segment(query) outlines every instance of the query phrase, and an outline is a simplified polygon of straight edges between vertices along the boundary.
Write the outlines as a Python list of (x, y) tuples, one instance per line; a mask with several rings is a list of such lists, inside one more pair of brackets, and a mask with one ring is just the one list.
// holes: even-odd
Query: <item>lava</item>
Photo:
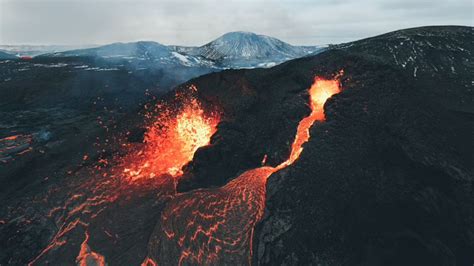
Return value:
[(197, 149), (210, 143), (210, 139), (217, 129), (216, 127), (220, 120), (219, 116), (217, 112), (210, 112), (206, 113), (200, 103), (192, 94), (198, 90), (195, 86), (190, 86), (190, 95), (184, 96), (178, 93), (177, 97), (182, 101), (180, 110), (172, 110), (171, 106), (159, 104), (153, 113), (156, 113), (155, 119), (148, 128), (145, 137), (145, 147), (132, 155), (125, 159), (125, 166), (123, 171), (128, 177), (132, 181), (142, 178), (152, 178), (166, 174), (176, 177), (182, 174), (182, 167), (190, 161), (191, 161)]
[(340, 83), (337, 79), (327, 80), (318, 77), (317, 76), (309, 90), (311, 114), (301, 120), (298, 126), (296, 135), (292, 146), (290, 155), (288, 159), (277, 167), (277, 169), (281, 169), (292, 164), (300, 155), (303, 150), (303, 144), (307, 142), (310, 138), (309, 129), (314, 123), (316, 121), (322, 121), (325, 119), (324, 112), (324, 103), (333, 95), (340, 92)]
[(86, 230), (85, 237), (85, 238), (81, 245), (81, 248), (78, 256), (76, 259), (76, 261), (79, 266), (86, 266), (91, 265), (104, 266), (106, 265), (105, 260), (105, 258), (101, 255), (97, 253), (92, 251), (87, 243), (89, 239), (89, 234)]
[[(215, 133), (220, 117), (217, 111), (207, 110), (198, 99), (196, 86), (191, 86), (189, 90), (177, 94), (174, 101), (160, 102), (145, 114), (148, 121), (143, 143), (137, 144), (122, 144), (127, 155), (123, 156), (118, 155), (111, 158), (100, 158), (94, 167), (83, 171), (89, 173), (94, 177), (81, 181), (72, 178), (66, 189), (62, 187), (67, 194), (66, 198), (61, 198), (60, 205), (53, 205), (46, 215), (56, 223), (58, 230), (49, 244), (34, 259), (30, 261), (29, 265), (45, 264), (62, 252), (76, 252), (74, 242), (76, 231), (85, 230), (85, 239), (82, 243), (76, 259), (78, 265), (105, 265), (105, 257), (91, 250), (88, 244), (89, 239), (94, 237), (94, 230), (88, 231), (91, 226), (104, 221), (104, 217), (100, 216), (102, 212), (116, 208), (127, 201), (138, 193), (142, 195), (152, 193), (158, 202), (163, 202), (173, 196), (175, 192), (173, 184), (175, 180), (169, 176), (178, 177), (182, 172), (181, 168), (190, 161), (198, 148), (209, 144), (211, 136)], [(153, 260), (146, 260), (145, 265), (153, 265)], [(12, 136), (6, 141), (15, 141), (18, 137)], [(88, 160), (89, 156), (84, 154), (83, 161)], [(133, 182), (142, 178), (142, 182)], [(123, 182), (124, 179), (132, 182)]]
[[(340, 91), (341, 86), (337, 75), (332, 81), (317, 77), (309, 90), (311, 114), (300, 121), (289, 158), (276, 167), (264, 166), (246, 171), (223, 187), (219, 188), (198, 190), (180, 195), (171, 201), (162, 213), (161, 222), (157, 225), (149, 243), (149, 252), (147, 257), (164, 264), (178, 265), (213, 264), (229, 264), (234, 265), (251, 264), (252, 250), (252, 240), (255, 225), (260, 221), (263, 215), (265, 206), (266, 180), (272, 174), (294, 163), (299, 157), (303, 150), (303, 146), (310, 138), (309, 130), (315, 121), (321, 121), (325, 119), (323, 107), (327, 99)], [(267, 159), (265, 155), (261, 164), (265, 164)]]
[[(148, 242), (148, 255), (141, 265), (223, 264), (239, 265), (251, 263), (254, 226), (260, 221), (264, 213), (267, 178), (272, 174), (294, 163), (302, 153), (304, 145), (310, 138), (309, 129), (315, 121), (324, 121), (323, 106), (327, 99), (340, 91), (340, 84), (337, 78), (330, 80), (315, 78), (314, 83), (309, 90), (311, 114), (300, 121), (289, 158), (276, 167), (264, 166), (246, 171), (223, 187), (197, 190), (187, 193), (177, 194), (167, 185), (181, 175), (183, 166), (192, 159), (197, 149), (210, 143), (210, 138), (215, 132), (220, 119), (219, 113), (207, 110), (194, 94), (198, 91), (193, 85), (188, 92), (176, 95), (176, 103), (160, 103), (146, 116), (151, 120), (144, 136), (144, 143), (138, 144), (138, 149), (133, 150), (133, 145), (126, 146), (131, 152), (119, 161), (102, 158), (94, 170), (107, 170), (78, 187), (79, 194), (72, 194), (63, 206), (53, 208), (48, 215), (58, 221), (59, 230), (50, 243), (29, 265), (40, 264), (48, 260), (50, 252), (58, 253), (66, 249), (71, 231), (84, 228), (86, 236), (77, 253), (76, 262), (80, 265), (105, 265), (105, 257), (91, 250), (88, 241), (91, 236), (88, 230), (99, 214), (114, 204), (120, 199), (126, 200), (136, 187), (144, 182), (133, 182), (140, 179), (154, 181), (152, 191), (164, 194), (156, 201), (170, 200), (163, 211), (160, 220)], [(266, 162), (266, 155), (261, 162), (263, 166)], [(133, 183), (121, 182), (125, 178)]]

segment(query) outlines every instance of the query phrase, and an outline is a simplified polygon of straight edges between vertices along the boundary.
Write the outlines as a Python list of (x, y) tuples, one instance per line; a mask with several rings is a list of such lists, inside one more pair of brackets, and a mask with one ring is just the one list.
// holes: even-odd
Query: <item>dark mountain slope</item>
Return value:
[[(474, 32), (472, 27), (452, 26), (431, 26), (401, 30), (362, 40), (334, 46), (333, 49), (341, 49), (352, 53), (372, 55), (377, 57), (386, 62), (397, 66), (405, 71), (417, 81), (422, 80), (417, 86), (419, 91), (427, 97), (452, 110), (474, 112), (474, 93), (472, 89), (472, 76), (474, 49)], [(465, 87), (459, 91), (459, 87)]]
[(272, 265), (285, 263), (290, 265), (315, 263), (339, 265), (464, 265), (472, 260), (473, 239), (469, 236), (473, 229), (472, 166), (472, 149), (466, 124), (473, 122), (449, 111), (415, 93), (416, 89), (403, 75), (383, 64), (337, 55), (331, 52), (312, 62), (318, 65), (337, 64), (345, 69), (344, 91), (334, 97), (326, 106), (327, 122), (313, 126), (310, 139), (300, 159), (294, 166), (271, 177), (267, 184), (267, 215), (259, 228), (256, 239), (255, 260), (259, 264)]
[[(315, 124), (311, 130), (311, 139), (305, 146), (300, 159), (292, 166), (270, 177), (267, 184), (267, 212), (254, 237), (254, 263), (271, 265), (306, 265), (310, 264), (349, 265), (462, 265), (472, 262), (474, 211), (472, 184), (472, 140), (473, 117), (469, 110), (460, 112), (444, 104), (439, 93), (430, 93), (444, 90), (444, 84), (452, 83), (452, 89), (443, 92), (454, 99), (467, 102), (473, 87), (453, 81), (466, 78), (461, 72), (445, 73), (450, 68), (444, 60), (435, 65), (440, 71), (435, 75), (441, 83), (434, 83), (431, 76), (425, 75), (414, 77), (412, 72), (381, 56), (372, 56), (370, 51), (358, 52), (348, 51), (328, 51), (316, 56), (290, 61), (272, 69), (229, 71), (204, 76), (189, 82), (196, 84), (203, 99), (221, 105), (226, 116), (214, 138), (212, 146), (199, 150), (187, 170), (187, 178), (178, 185), (181, 190), (199, 187), (222, 185), (243, 171), (260, 165), (263, 155), (268, 154), (267, 164), (276, 165), (288, 156), (288, 147), (294, 135), (298, 121), (308, 113), (306, 89), (310, 86), (315, 75), (330, 78), (343, 69), (342, 85), (343, 91), (328, 101), (325, 108), (327, 122)], [(436, 31), (439, 36), (448, 34), (442, 47), (454, 46), (450, 42), (460, 29), (428, 28), (425, 34), (429, 39)], [(469, 60), (468, 53), (460, 53), (460, 59), (450, 63), (457, 69), (469, 69), (470, 65), (456, 65)], [(461, 48), (467, 50), (470, 43), (461, 41)]]

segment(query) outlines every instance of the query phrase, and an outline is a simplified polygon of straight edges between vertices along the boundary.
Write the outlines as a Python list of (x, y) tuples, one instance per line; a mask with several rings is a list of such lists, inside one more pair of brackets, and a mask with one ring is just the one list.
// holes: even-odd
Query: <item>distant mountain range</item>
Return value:
[(15, 59), (18, 58), (14, 55), (6, 52), (0, 51), (0, 60), (9, 59)]
[[(95, 57), (133, 61), (137, 62), (144, 61), (168, 65), (179, 65), (191, 67), (207, 67), (219, 69), (238, 68), (270, 67), (279, 64), (288, 60), (297, 58), (323, 50), (323, 46), (294, 46), (272, 37), (248, 32), (230, 32), (200, 47), (169, 46), (150, 41), (143, 41), (127, 43), (116, 43), (92, 48), (61, 51), (57, 51), (43, 48), (42, 57), (76, 57), (80, 56)], [(33, 55), (37, 54), (22, 52), (17, 51), (22, 47), (18, 47), (15, 54)], [(6, 52), (16, 51), (10, 47)], [(28, 50), (33, 50), (30, 46)]]
[[(0, 50), (1, 52), (16, 56), (16, 57), (29, 56), (31, 57), (43, 54), (50, 53), (61, 52), (76, 49), (82, 49), (94, 47), (98, 45), (0, 45)], [(0, 59), (4, 59), (4, 56), (0, 55)]]

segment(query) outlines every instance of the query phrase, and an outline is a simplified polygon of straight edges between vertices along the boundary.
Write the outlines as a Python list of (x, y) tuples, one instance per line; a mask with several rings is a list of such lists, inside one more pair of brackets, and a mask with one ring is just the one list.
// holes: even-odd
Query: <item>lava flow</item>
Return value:
[(263, 216), (265, 204), (265, 187), (267, 178), (272, 174), (294, 163), (299, 157), (303, 150), (303, 146), (310, 138), (309, 129), (315, 121), (324, 121), (324, 102), (342, 89), (337, 75), (334, 79), (328, 80), (317, 77), (309, 90), (311, 114), (303, 119), (299, 124), (289, 158), (275, 168), (266, 166), (246, 171), (223, 187), (212, 189), (203, 189), (180, 195), (170, 202), (162, 214), (161, 221), (156, 227), (149, 243), (149, 250), (147, 261), (158, 262), (165, 265), (226, 264), (236, 265), (251, 264), (252, 252), (252, 242), (254, 227)]
[(86, 235), (85, 239), (81, 245), (81, 248), (78, 256), (76, 259), (77, 264), (80, 266), (96, 265), (100, 266), (104, 266), (106, 265), (105, 260), (105, 258), (101, 255), (92, 251), (88, 245), (87, 243), (89, 239), (89, 234), (86, 230)]
[[(59, 206), (53, 205), (47, 216), (54, 220), (58, 229), (51, 241), (28, 265), (48, 264), (63, 255), (67, 256), (77, 248), (77, 235), (82, 236), (82, 231), (85, 231), (85, 238), (76, 257), (77, 265), (105, 265), (106, 258), (99, 253), (92, 250), (88, 243), (90, 239), (94, 239), (94, 231), (91, 227), (99, 228), (108, 223), (108, 217), (100, 214), (114, 210), (130, 212), (119, 208), (128, 205), (132, 196), (137, 197), (152, 193), (154, 200), (159, 203), (163, 203), (175, 194), (173, 183), (177, 177), (181, 174), (181, 168), (190, 161), (198, 148), (207, 145), (215, 131), (220, 119), (218, 112), (206, 109), (198, 99), (196, 86), (190, 86), (189, 90), (177, 93), (175, 99), (168, 102), (159, 103), (146, 114), (146, 118), (150, 120), (144, 138), (144, 143), (136, 144), (123, 144), (126, 148), (128, 153), (123, 158), (117, 156), (111, 160), (101, 159), (91, 170), (92, 178), (83, 179), (77, 184), (79, 177), (70, 180), (68, 189), (64, 189), (67, 198), (61, 198)], [(132, 182), (123, 182), (124, 178)], [(136, 182), (139, 178), (141, 182)]]
[[(137, 152), (130, 155), (125, 159), (125, 167), (123, 171), (129, 179), (133, 181), (142, 178), (152, 178), (166, 174), (176, 177), (182, 174), (181, 168), (190, 161), (198, 148), (209, 144), (211, 136), (215, 133), (217, 125), (220, 120), (217, 112), (213, 112), (205, 113), (200, 103), (194, 96), (184, 96), (179, 94), (175, 96), (181, 101), (182, 109), (174, 110), (168, 105), (163, 105), (159, 104), (152, 114), (154, 120), (148, 129), (145, 135), (145, 147)], [(189, 94), (197, 91), (196, 86), (191, 86)]]

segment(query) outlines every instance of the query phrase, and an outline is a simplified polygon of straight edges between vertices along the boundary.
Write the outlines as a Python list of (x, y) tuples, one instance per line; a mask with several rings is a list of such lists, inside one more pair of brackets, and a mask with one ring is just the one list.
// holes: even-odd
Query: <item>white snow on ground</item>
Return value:
[(187, 57), (181, 54), (176, 52), (172, 52), (172, 55), (178, 59), (185, 65), (190, 65), (191, 63)]
[(83, 70), (90, 71), (117, 71), (120, 69), (116, 68), (106, 68), (92, 67), (88, 67), (90, 68), (86, 68)]
[(269, 68), (277, 65), (277, 63), (275, 62), (269, 62), (265, 63), (262, 63), (258, 64), (258, 67)]
[(58, 63), (56, 64), (33, 64), (33, 66), (38, 67), (52, 68), (56, 68), (68, 66), (67, 64), (63, 63)]

